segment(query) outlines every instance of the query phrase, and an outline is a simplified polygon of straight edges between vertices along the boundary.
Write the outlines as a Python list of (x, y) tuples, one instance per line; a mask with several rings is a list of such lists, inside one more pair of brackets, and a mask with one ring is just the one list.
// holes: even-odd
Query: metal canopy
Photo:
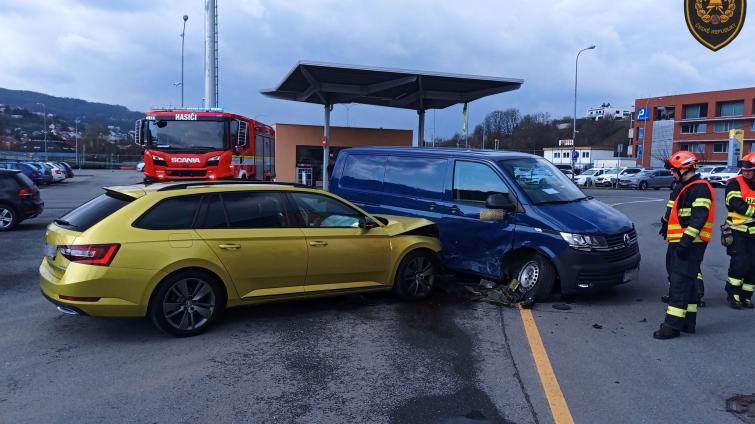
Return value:
[(418, 114), (418, 136), (415, 146), (424, 146), (424, 125), (425, 111), (429, 109), (442, 109), (460, 103), (465, 104), (483, 97), (519, 89), (524, 80), (516, 79), (380, 68), (303, 61), (296, 64), (276, 89), (260, 90), (264, 96), (286, 100), (319, 104), (324, 105), (323, 168), (323, 189), (328, 190), (329, 176), (327, 172), (329, 157), (330, 123), (330, 114), (334, 104), (345, 103), (355, 103), (416, 110)]
[(276, 88), (260, 91), (264, 95), (279, 99), (328, 105), (340, 103), (356, 103), (417, 110), (442, 109), (456, 104), (469, 102), (488, 96), (518, 89), (524, 80), (516, 79), (417, 71), (312, 62), (299, 62)]

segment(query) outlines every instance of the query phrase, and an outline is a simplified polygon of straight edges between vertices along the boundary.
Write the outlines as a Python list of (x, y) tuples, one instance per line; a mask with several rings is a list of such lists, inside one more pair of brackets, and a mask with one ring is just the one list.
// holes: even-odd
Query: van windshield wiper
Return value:
[(542, 202), (542, 203), (547, 204), (558, 204), (569, 203), (591, 199), (591, 197), (587, 196), (585, 197), (567, 200), (555, 200)]
[(54, 222), (56, 224), (62, 226), (74, 228), (78, 228), (78, 226), (73, 224), (68, 221), (61, 219), (55, 219)]

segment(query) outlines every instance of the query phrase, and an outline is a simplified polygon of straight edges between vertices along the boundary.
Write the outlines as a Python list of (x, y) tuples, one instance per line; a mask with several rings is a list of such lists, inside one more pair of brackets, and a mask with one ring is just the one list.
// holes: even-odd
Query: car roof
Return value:
[(139, 198), (148, 195), (157, 194), (161, 194), (165, 197), (170, 197), (174, 195), (207, 193), (233, 191), (305, 191), (319, 193), (325, 193), (322, 191), (308, 186), (292, 183), (282, 183), (258, 181), (232, 180), (226, 181), (184, 181), (164, 182), (148, 184), (143, 183), (139, 183), (131, 185), (104, 187), (107, 192), (120, 194), (133, 198)]
[(14, 174), (22, 172), (22, 171), (14, 169), (0, 169), (0, 175), (5, 175)]
[(526, 158), (543, 158), (540, 156), (513, 151), (497, 150), (465, 149), (445, 148), (430, 148), (406, 147), (402, 146), (400, 147), (354, 147), (342, 151), (341, 154), (369, 153), (370, 154), (420, 154), (424, 156), (441, 157), (470, 158), (490, 160), (515, 159)]

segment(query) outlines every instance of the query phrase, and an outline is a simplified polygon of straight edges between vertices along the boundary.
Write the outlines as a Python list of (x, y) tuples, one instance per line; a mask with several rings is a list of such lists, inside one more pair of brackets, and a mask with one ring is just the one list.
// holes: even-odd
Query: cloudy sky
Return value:
[[(573, 105), (574, 57), (580, 49), (594, 43), (598, 49), (581, 54), (578, 112), (607, 101), (615, 105), (631, 105), (635, 98), (676, 93), (745, 87), (755, 85), (755, 23), (751, 14), (739, 36), (727, 47), (714, 54), (694, 40), (686, 28), (681, 0), (618, 0), (533, 0), (509, 1), (383, 0), (376, 2), (353, 0), (218, 0), (220, 44), (220, 104), (226, 108), (268, 122), (322, 123), (321, 106), (269, 99), (259, 94), (259, 89), (275, 87), (297, 61), (304, 60), (519, 78), (526, 80), (519, 91), (490, 97), (470, 104), (470, 123), (478, 123), (488, 111), (517, 106), (523, 113), (546, 112), (555, 117), (570, 115)], [(203, 95), (203, 64), (204, 0), (2, 0), (0, 8), (0, 87), (38, 91), (55, 95), (123, 105), (135, 110), (180, 104), (180, 91), (172, 84), (180, 79), (180, 47), (181, 15), (188, 14), (186, 42), (186, 104), (200, 106)], [(354, 104), (348, 111), (351, 125), (393, 128), (415, 128), (416, 113)], [(427, 114), (427, 136), (448, 136), (462, 129), (461, 106), (457, 106)], [(333, 124), (345, 126), (347, 107), (335, 106)]]

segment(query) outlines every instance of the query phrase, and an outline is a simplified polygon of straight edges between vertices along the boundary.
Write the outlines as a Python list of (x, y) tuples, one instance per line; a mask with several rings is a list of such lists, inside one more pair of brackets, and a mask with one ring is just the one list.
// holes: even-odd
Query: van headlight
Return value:
[(570, 233), (560, 232), (561, 237), (567, 242), (570, 247), (580, 250), (590, 250), (594, 248), (603, 248), (607, 247), (607, 242), (605, 238), (601, 236), (583, 235)]

